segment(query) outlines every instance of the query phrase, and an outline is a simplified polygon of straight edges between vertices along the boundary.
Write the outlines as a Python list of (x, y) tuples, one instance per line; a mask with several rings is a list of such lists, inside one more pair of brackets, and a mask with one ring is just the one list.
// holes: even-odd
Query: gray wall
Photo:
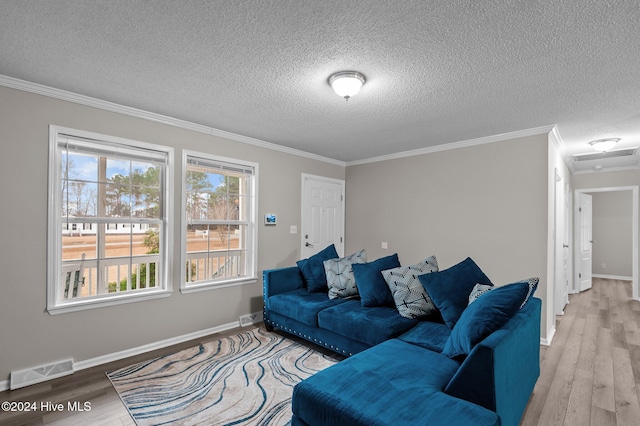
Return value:
[[(547, 134), (411, 157), (346, 167), (301, 157), (29, 93), (0, 87), (0, 127), (3, 131), (0, 182), (2, 221), (0, 225), (0, 268), (2, 275), (0, 302), (0, 381), (8, 379), (9, 372), (67, 358), (83, 361), (236, 321), (239, 315), (261, 310), (261, 283), (182, 295), (178, 290), (179, 270), (174, 271), (174, 294), (168, 298), (51, 316), (46, 311), (46, 253), (48, 126), (52, 124), (175, 147), (178, 160), (182, 148), (260, 163), (258, 215), (273, 211), (279, 215), (278, 227), (259, 227), (259, 269), (292, 265), (299, 257), (299, 235), (289, 235), (289, 225), (300, 225), (300, 173), (306, 173), (347, 180), (346, 245), (347, 254), (366, 247), (370, 260), (398, 251), (402, 264), (409, 264), (435, 253), (443, 270), (471, 255), (497, 285), (536, 275), (542, 279), (536, 295), (552, 306), (552, 292), (547, 289), (547, 240), (549, 233), (549, 211), (550, 151)], [(175, 190), (177, 201), (182, 196), (179, 178)], [(542, 331), (547, 330), (547, 316), (543, 312)], [(176, 228), (174, 246), (179, 247), (179, 232)], [(381, 241), (389, 242), (387, 251), (380, 248)], [(176, 177), (181, 175), (179, 160), (176, 165)], [(179, 215), (180, 203), (176, 202), (174, 214)]]
[[(469, 256), (473, 258), (495, 284), (500, 285), (535, 276), (541, 279), (537, 294), (547, 305), (547, 267), (549, 143), (547, 135), (539, 135), (476, 146), (347, 167), (346, 180), (346, 253), (352, 253), (362, 248), (366, 249), (370, 260), (397, 252), (403, 265), (414, 263), (432, 254), (436, 255), (441, 269), (448, 268)], [(542, 323), (543, 337), (547, 329), (546, 317), (543, 313)], [(381, 242), (388, 242), (388, 250), (381, 249)]]
[(584, 174), (578, 174), (574, 175), (572, 180), (574, 189), (609, 188), (625, 186), (635, 186), (640, 185), (640, 170), (627, 170), (625, 171), (620, 171), (604, 172)]
[(617, 191), (615, 192), (598, 192), (592, 193), (593, 199), (593, 265), (592, 274), (632, 278), (632, 191)]
[[(82, 361), (237, 321), (239, 315), (262, 310), (262, 282), (183, 295), (179, 291), (179, 268), (174, 268), (174, 291), (172, 297), (52, 316), (46, 312), (46, 270), (48, 126), (52, 124), (169, 146), (176, 148), (175, 216), (179, 217), (181, 196), (180, 169), (181, 148), (205, 152), (259, 163), (258, 220), (266, 211), (279, 214), (279, 224), (275, 227), (258, 226), (258, 269), (292, 265), (299, 257), (300, 236), (289, 234), (289, 225), (300, 225), (301, 172), (339, 179), (345, 179), (344, 167), (153, 122), (16, 90), (0, 87), (0, 128), (2, 132), (2, 154), (0, 158), (0, 236), (0, 269), (1, 273), (0, 314), (0, 381), (8, 380), (10, 371), (27, 368), (67, 358)], [(177, 220), (173, 247), (180, 247), (179, 220)]]

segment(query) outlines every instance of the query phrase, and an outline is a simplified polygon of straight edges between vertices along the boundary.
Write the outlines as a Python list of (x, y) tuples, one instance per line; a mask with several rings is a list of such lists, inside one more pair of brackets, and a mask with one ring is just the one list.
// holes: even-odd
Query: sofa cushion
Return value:
[(382, 275), (390, 290), (396, 307), (401, 316), (408, 318), (422, 318), (431, 315), (436, 309), (436, 307), (418, 279), (418, 276), (436, 271), (438, 270), (437, 258), (432, 256), (414, 265), (395, 268), (388, 270), (382, 271)]
[(478, 284), (493, 285), (489, 279), (471, 258), (468, 258), (463, 261), (445, 270), (420, 276), (419, 280), (430, 296), (445, 322), (450, 328), (454, 327), (460, 316), (467, 306), (469, 296), (474, 286)]
[(324, 309), (318, 313), (318, 327), (323, 328), (373, 346), (401, 334), (417, 324), (417, 320), (409, 319), (402, 317), (395, 308), (385, 307), (368, 308), (362, 306), (358, 300), (348, 300), (341, 304)]
[(352, 268), (352, 264), (357, 263), (366, 263), (366, 251), (363, 249), (351, 255), (337, 259), (331, 259), (324, 261), (324, 265), (327, 281), (329, 298), (349, 298), (358, 296), (358, 292)]
[(308, 424), (319, 425), (415, 425), (419, 424), (446, 425), (499, 425), (499, 419), (496, 413), (469, 402), (446, 395), (442, 391), (459, 366), (456, 362), (438, 353), (432, 352), (393, 338), (317, 373), (296, 385), (293, 391), (292, 404), (293, 415)]
[(304, 289), (298, 289), (293, 291), (272, 296), (267, 299), (267, 307), (269, 310), (296, 320), (305, 324), (317, 327), (318, 323), (317, 314), (322, 310), (344, 302), (344, 300), (336, 299), (329, 299), (326, 293), (310, 293)]
[(352, 264), (352, 268), (356, 284), (361, 300), (361, 305), (365, 307), (375, 307), (380, 306), (393, 307), (394, 303), (392, 295), (382, 275), (382, 271), (394, 268), (401, 266), (397, 254), (393, 254), (376, 260), (371, 262), (360, 264)]
[(334, 244), (332, 244), (309, 258), (298, 261), (297, 264), (304, 278), (308, 292), (325, 292), (328, 290), (326, 276), (323, 262), (328, 259), (339, 258)]
[(414, 344), (438, 353), (442, 351), (452, 331), (447, 325), (441, 322), (435, 322), (426, 320), (428, 321), (422, 321), (418, 324), (398, 337), (399, 339), (408, 343)]
[(531, 279), (498, 287), (480, 297), (465, 309), (453, 329), (444, 347), (442, 354), (452, 357), (468, 355), (477, 343), (504, 325), (518, 311), (525, 301), (530, 288), (529, 283)]

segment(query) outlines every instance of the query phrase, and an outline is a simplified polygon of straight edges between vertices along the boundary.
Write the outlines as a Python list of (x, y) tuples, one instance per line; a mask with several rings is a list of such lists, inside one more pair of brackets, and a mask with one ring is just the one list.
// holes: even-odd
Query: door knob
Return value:
[(314, 247), (314, 245), (307, 242), (305, 244), (306, 247)]
[(569, 245), (567, 244), (563, 244), (563, 248), (569, 248)]

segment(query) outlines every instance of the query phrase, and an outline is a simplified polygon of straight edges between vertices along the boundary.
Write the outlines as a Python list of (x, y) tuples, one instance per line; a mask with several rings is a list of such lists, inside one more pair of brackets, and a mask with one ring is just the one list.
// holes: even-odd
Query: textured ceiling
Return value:
[[(606, 137), (621, 137), (620, 148), (640, 146), (640, 1), (632, 0), (364, 1), (255, 1), (7, 0), (0, 2), (0, 74), (193, 122), (347, 162), (515, 131), (556, 124), (568, 156), (592, 151), (586, 142)], [(347, 102), (335, 95), (326, 80), (334, 72), (354, 69), (368, 77), (362, 91)], [(630, 164), (612, 163), (638, 167), (638, 157), (632, 157)], [(576, 169), (594, 167), (593, 163), (576, 165)]]

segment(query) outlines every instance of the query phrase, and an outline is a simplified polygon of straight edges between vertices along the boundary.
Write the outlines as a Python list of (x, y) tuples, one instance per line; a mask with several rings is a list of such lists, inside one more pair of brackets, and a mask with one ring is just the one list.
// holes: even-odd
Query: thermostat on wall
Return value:
[(265, 214), (265, 222), (264, 220), (265, 225), (276, 225), (277, 223), (277, 215), (275, 214)]

